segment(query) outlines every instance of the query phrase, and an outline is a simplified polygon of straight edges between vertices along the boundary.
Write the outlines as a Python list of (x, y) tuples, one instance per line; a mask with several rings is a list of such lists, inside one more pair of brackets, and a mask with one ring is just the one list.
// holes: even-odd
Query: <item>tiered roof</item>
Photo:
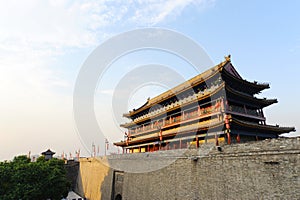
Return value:
[[(252, 112), (259, 108), (262, 113), (256, 113), (257, 116), (234, 112), (228, 109), (218, 111), (218, 112), (231, 115), (229, 119), (232, 127), (242, 132), (245, 130), (245, 134), (258, 133), (262, 133), (267, 137), (276, 137), (280, 134), (292, 131), (296, 131), (294, 127), (283, 127), (266, 125), (264, 116), (261, 109), (274, 103), (277, 103), (277, 99), (258, 98), (254, 96), (263, 90), (270, 88), (269, 84), (265, 83), (250, 82), (242, 78), (233, 66), (231, 62), (230, 55), (224, 61), (202, 73), (175, 87), (151, 99), (148, 99), (146, 103), (140, 107), (122, 115), (133, 121), (120, 125), (125, 128), (133, 128), (155, 119), (158, 119), (165, 116), (166, 113), (170, 113), (193, 104), (198, 105), (198, 103), (214, 96), (217, 98), (225, 99), (227, 105), (227, 100), (231, 102), (232, 106), (241, 104), (248, 107)], [(189, 124), (184, 120), (177, 123), (186, 124), (176, 128), (176, 124), (162, 126), (159, 130), (148, 130), (130, 137), (130, 141), (122, 141), (114, 144), (120, 146), (129, 145), (131, 146), (150, 143), (162, 137), (169, 138), (176, 135), (181, 135), (193, 131), (204, 131), (216, 127), (222, 130), (224, 126), (224, 120), (220, 120), (198, 121), (204, 116), (199, 116), (193, 124)], [(183, 99), (178, 99), (174, 102), (169, 103), (167, 106), (161, 106), (154, 110), (150, 109), (171, 99), (185, 93), (190, 94)], [(192, 89), (204, 83), (212, 83), (212, 80), (221, 80), (216, 84), (208, 84), (211, 86), (202, 91), (195, 91)], [(251, 120), (243, 120), (247, 117), (251, 117)]]

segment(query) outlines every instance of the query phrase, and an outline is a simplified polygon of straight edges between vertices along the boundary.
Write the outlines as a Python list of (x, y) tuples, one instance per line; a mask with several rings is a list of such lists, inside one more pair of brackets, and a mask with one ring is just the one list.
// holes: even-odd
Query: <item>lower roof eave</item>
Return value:
[(115, 146), (121, 146), (122, 147), (127, 146), (127, 145), (126, 141), (122, 141), (113, 143)]
[(283, 133), (296, 132), (295, 127), (279, 127), (278, 125), (274, 126), (270, 125), (257, 124), (251, 123), (236, 119), (233, 118), (231, 122), (232, 122), (233, 125), (239, 126), (241, 127), (250, 129), (255, 130), (262, 130), (274, 133), (274, 134), (278, 134), (278, 135)]

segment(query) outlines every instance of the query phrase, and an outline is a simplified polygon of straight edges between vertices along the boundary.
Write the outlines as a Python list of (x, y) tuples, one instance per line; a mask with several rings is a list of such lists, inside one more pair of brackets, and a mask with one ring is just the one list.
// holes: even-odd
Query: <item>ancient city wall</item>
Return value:
[[(300, 199), (300, 138), (292, 139), (276, 139), (241, 144), (225, 145), (218, 149), (212, 145), (207, 144), (198, 149), (165, 151), (160, 152), (116, 155), (109, 156), (105, 158), (97, 158), (81, 159), (79, 173), (77, 181), (77, 192), (92, 200), (97, 199), (108, 200), (122, 197), (123, 200), (153, 200), (188, 199), (192, 200), (199, 199)], [(108, 165), (114, 167), (109, 169)]]

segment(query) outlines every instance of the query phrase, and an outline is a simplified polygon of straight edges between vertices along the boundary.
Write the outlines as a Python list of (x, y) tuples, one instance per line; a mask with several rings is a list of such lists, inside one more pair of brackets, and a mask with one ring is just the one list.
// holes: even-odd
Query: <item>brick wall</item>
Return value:
[[(165, 151), (150, 153), (143, 153), (119, 155), (113, 155), (106, 158), (92, 159), (88, 159), (93, 167), (88, 167), (86, 160), (80, 162), (80, 172), (78, 178), (78, 183), (81, 183), (81, 192), (88, 191), (98, 191), (99, 195), (94, 197), (90, 196), (85, 196), (90, 199), (99, 199), (106, 200), (113, 199), (116, 195), (113, 191), (121, 191), (122, 200), (153, 200), (157, 199), (162, 200), (179, 199), (191, 200), (200, 199), (300, 199), (300, 138), (293, 139), (275, 139), (256, 142), (221, 146), (221, 151), (217, 150), (213, 144), (202, 145), (199, 149)], [(122, 182), (114, 183), (114, 172), (124, 171)], [(117, 186), (117, 190), (112, 189)], [(111, 168), (106, 167), (110, 164)]]

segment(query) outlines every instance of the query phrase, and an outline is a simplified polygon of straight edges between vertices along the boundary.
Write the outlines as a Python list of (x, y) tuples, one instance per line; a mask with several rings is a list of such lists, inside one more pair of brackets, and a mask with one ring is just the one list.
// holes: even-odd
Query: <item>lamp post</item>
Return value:
[(108, 150), (108, 147), (109, 143), (107, 139), (105, 137), (105, 157), (106, 155), (106, 150)]

